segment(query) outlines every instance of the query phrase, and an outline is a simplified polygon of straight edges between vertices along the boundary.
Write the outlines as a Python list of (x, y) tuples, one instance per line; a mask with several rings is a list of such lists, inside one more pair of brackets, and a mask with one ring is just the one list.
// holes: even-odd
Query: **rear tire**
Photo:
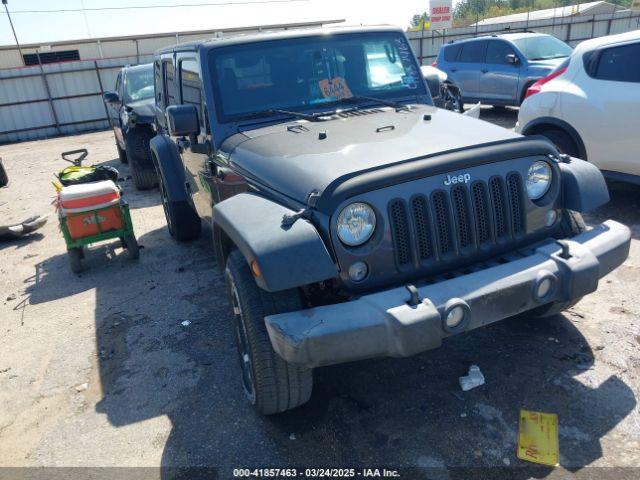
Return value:
[(0, 160), (0, 187), (5, 187), (9, 182), (8, 175), (5, 169), (1, 159)]
[(266, 415), (278, 413), (294, 408), (307, 402), (311, 396), (313, 383), (312, 370), (307, 368), (286, 362), (273, 349), (267, 331), (264, 319), (267, 315), (298, 310), (303, 307), (299, 293), (296, 289), (270, 293), (258, 288), (244, 256), (236, 249), (229, 256), (225, 272), (235, 320), (236, 333), (242, 373), (242, 383), (246, 396), (259, 412)]
[[(580, 213), (565, 209), (561, 227), (561, 238), (569, 238), (584, 232), (588, 229)], [(576, 305), (583, 297), (563, 302), (554, 302), (538, 307), (530, 312), (533, 317), (540, 318), (549, 317), (560, 313)]]
[(579, 154), (577, 146), (575, 142), (570, 135), (563, 131), (558, 129), (551, 129), (540, 132), (540, 135), (544, 136), (554, 144), (561, 154), (566, 154), (579, 159)]
[(128, 162), (127, 154), (126, 154), (125, 150), (121, 148), (117, 142), (116, 141), (116, 146), (118, 154), (119, 159), (122, 164), (127, 164)]
[(172, 201), (165, 186), (163, 177), (160, 173), (159, 184), (162, 202), (169, 231), (172, 237), (179, 241), (186, 241), (193, 240), (199, 237), (201, 233), (201, 221), (199, 217), (188, 202), (184, 201)]

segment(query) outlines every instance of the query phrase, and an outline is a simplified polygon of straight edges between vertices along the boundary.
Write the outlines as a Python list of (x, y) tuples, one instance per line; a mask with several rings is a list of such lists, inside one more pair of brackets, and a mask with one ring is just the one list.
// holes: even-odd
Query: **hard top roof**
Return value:
[(356, 33), (379, 32), (394, 32), (403, 33), (403, 30), (398, 27), (387, 25), (381, 25), (379, 26), (357, 26), (318, 28), (301, 28), (277, 31), (265, 31), (253, 33), (243, 34), (205, 40), (200, 40), (163, 48), (155, 52), (156, 55), (178, 51), (192, 51), (201, 48), (218, 48), (227, 46), (293, 38), (301, 38), (325, 35), (329, 36)]

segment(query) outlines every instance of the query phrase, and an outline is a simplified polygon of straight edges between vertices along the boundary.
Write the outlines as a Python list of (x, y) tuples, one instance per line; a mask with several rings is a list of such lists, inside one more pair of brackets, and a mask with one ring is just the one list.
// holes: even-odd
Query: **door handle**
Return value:
[(452, 72), (456, 72), (457, 70), (457, 68), (451, 68), (450, 71)]

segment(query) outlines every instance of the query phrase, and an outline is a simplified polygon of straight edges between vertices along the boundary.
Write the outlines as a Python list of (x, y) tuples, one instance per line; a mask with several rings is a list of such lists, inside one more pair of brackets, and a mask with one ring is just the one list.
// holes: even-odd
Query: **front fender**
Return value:
[(562, 179), (562, 186), (564, 203), (564, 207), (568, 209), (583, 213), (587, 212), (607, 203), (610, 199), (608, 188), (604, 177), (599, 169), (594, 165), (586, 161), (570, 157), (565, 157), (565, 161), (559, 163)]
[(274, 292), (310, 284), (336, 277), (338, 270), (315, 227), (311, 222), (301, 218), (288, 228), (282, 225), (283, 216), (294, 214), (292, 210), (265, 198), (251, 193), (240, 193), (214, 206), (213, 211), (213, 224), (222, 230), (244, 255), (248, 263), (255, 261), (259, 267), (260, 275), (255, 277), (258, 286), (267, 291)]
[(160, 173), (166, 189), (168, 198), (173, 202), (186, 201), (190, 201), (185, 188), (185, 181), (184, 170), (181, 159), (175, 146), (168, 138), (162, 135), (157, 135), (150, 140), (150, 148), (155, 166)]

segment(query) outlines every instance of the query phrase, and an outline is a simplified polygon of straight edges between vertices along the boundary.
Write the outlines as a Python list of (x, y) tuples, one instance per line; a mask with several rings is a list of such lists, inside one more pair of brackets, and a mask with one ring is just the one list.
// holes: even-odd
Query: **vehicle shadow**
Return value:
[(513, 107), (497, 108), (483, 105), (480, 111), (480, 119), (493, 123), (507, 129), (513, 130), (517, 121), (519, 109)]
[[(524, 462), (515, 459), (517, 421), (520, 408), (558, 413), (561, 427), (560, 450), (562, 466), (575, 471), (603, 456), (600, 440), (637, 406), (633, 390), (614, 374), (595, 385), (584, 380), (594, 362), (593, 350), (576, 326), (579, 317), (561, 316), (540, 320), (515, 318), (447, 340), (440, 349), (406, 359), (379, 359), (317, 369), (313, 397), (307, 405), (277, 416), (261, 417), (249, 405), (240, 389), (239, 369), (223, 277), (213, 262), (207, 232), (194, 244), (175, 244), (164, 228), (143, 235), (139, 241), (147, 246), (138, 267), (122, 262), (113, 275), (97, 271), (91, 288), (96, 288), (96, 321), (97, 373), (101, 394), (96, 400), (96, 411), (105, 415), (113, 426), (121, 427), (165, 414), (173, 425), (162, 454), (163, 478), (180, 478), (180, 467), (221, 467), (221, 478), (230, 477), (233, 467), (300, 466), (413, 466), (443, 468), (524, 466)], [(479, 364), (487, 380), (485, 385), (464, 394), (456, 382), (472, 363)], [(532, 469), (513, 468), (511, 478), (530, 478)], [(534, 476), (545, 476), (550, 469), (538, 469)], [(64, 293), (73, 293), (72, 285)]]
[(627, 225), (631, 230), (633, 239), (640, 239), (640, 216), (638, 208), (640, 205), (640, 186), (628, 183), (609, 181), (607, 183), (610, 195), (610, 201), (601, 207), (584, 215), (585, 221), (592, 224), (600, 223), (608, 219), (612, 219)]

